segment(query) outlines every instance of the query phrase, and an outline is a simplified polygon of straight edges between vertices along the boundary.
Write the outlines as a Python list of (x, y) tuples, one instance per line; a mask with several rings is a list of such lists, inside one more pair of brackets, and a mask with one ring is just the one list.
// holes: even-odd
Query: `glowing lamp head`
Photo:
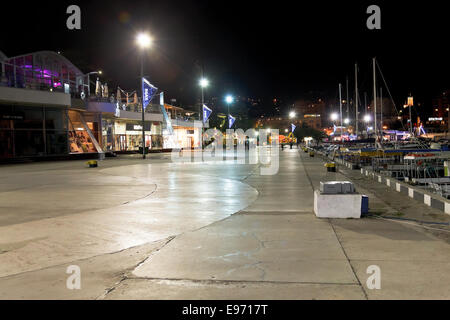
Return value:
[(231, 95), (227, 95), (229, 96), (226, 96), (225, 100), (227, 104), (229, 104), (233, 103), (234, 99)]
[(336, 121), (339, 117), (337, 113), (332, 113), (331, 115), (331, 119), (332, 121)]
[(209, 81), (207, 79), (203, 78), (199, 81), (200, 86), (203, 88), (205, 88), (209, 86)]
[(146, 49), (144, 48), (149, 48), (151, 45), (153, 40), (152, 39), (147, 33), (141, 33), (137, 35), (136, 40), (137, 45), (141, 48)]
[(369, 115), (365, 115), (364, 117), (364, 121), (367, 123), (371, 121), (371, 116)]
[(350, 121), (347, 117), (344, 121), (345, 124), (349, 124), (350, 122)]
[(296, 113), (292, 111), (292, 112), (289, 113), (289, 118), (291, 118), (291, 119), (296, 117)]

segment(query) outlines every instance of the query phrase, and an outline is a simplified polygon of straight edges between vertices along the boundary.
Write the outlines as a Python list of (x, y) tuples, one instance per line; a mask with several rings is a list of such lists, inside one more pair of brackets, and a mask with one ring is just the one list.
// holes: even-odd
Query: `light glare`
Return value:
[(331, 119), (332, 121), (336, 121), (338, 118), (339, 117), (337, 113), (332, 113), (331, 115)]
[(209, 86), (209, 81), (207, 79), (203, 78), (202, 78), (199, 83), (202, 88), (205, 88)]
[(142, 48), (147, 48), (151, 46), (152, 42), (152, 38), (146, 33), (139, 33), (136, 39), (137, 44)]

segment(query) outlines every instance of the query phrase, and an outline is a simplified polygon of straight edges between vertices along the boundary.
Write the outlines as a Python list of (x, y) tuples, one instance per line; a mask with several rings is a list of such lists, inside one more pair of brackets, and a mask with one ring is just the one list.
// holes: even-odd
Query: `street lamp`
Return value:
[(200, 78), (199, 85), (202, 87), (200, 88), (205, 88), (209, 86), (209, 80), (205, 79), (207, 78), (202, 78), (201, 80)]
[(202, 102), (202, 106), (200, 107), (199, 114), (199, 120), (203, 120), (201, 118), (202, 111), (201, 111), (204, 104), (204, 89), (209, 86), (209, 80), (208, 80), (205, 78), (201, 78), (199, 82), (199, 84), (201, 88)]
[(143, 49), (148, 48), (150, 47), (153, 41), (153, 39), (146, 33), (139, 33), (136, 38), (136, 42), (139, 47)]
[(364, 121), (367, 123), (371, 122), (371, 116), (369, 115), (365, 115), (364, 117)]
[(227, 95), (225, 99), (226, 102), (228, 107), (228, 122), (230, 121), (230, 117), (229, 119), (230, 113), (230, 104), (233, 103), (234, 99), (233, 96), (229, 95)]
[[(144, 54), (144, 50), (148, 48), (152, 45), (153, 39), (146, 33), (139, 33), (136, 37), (136, 43), (137, 45), (141, 50), (140, 58), (141, 62), (140, 79), (141, 95), (141, 99), (142, 99), (143, 95), (142, 80), (144, 76), (143, 74)], [(143, 159), (147, 158), (146, 157), (145, 152), (145, 121), (144, 102), (145, 101), (141, 100), (142, 103), (142, 138), (142, 145)]]
[(348, 118), (347, 117), (344, 121), (344, 122), (347, 126), (350, 122), (350, 119)]
[(95, 71), (87, 73), (88, 90), (88, 96), (90, 96), (90, 75), (93, 74), (97, 74), (101, 75), (102, 73), (102, 72), (100, 69), (99, 71)]
[(337, 120), (339, 117), (340, 116), (336, 113), (332, 113), (331, 115), (331, 119), (333, 122)]
[(296, 117), (296, 113), (293, 111), (289, 113), (289, 118), (292, 119)]

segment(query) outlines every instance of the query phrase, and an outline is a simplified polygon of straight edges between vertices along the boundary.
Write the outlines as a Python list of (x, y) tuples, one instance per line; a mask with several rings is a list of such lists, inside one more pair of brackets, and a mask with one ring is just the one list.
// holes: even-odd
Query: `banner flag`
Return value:
[(237, 119), (230, 115), (228, 116), (229, 124), (229, 129), (231, 129), (231, 127), (232, 127), (236, 120)]
[(157, 88), (152, 85), (149, 81), (144, 78), (142, 78), (142, 92), (143, 96), (142, 98), (143, 106), (144, 110), (145, 110), (149, 103), (150, 103), (157, 91)]
[(291, 131), (294, 132), (296, 128), (297, 127), (293, 124), (291, 124)]
[(213, 111), (204, 104), (203, 105), (203, 124), (205, 124), (208, 120), (212, 112)]
[(160, 95), (160, 105), (164, 105), (164, 92), (161, 92)]

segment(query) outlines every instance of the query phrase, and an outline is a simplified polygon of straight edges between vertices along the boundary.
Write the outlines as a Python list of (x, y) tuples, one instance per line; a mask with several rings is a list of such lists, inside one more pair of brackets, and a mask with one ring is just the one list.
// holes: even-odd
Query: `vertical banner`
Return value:
[(152, 85), (149, 81), (144, 78), (142, 78), (142, 100), (144, 111), (148, 105), (149, 104), (156, 93), (157, 92), (157, 88)]
[(236, 120), (237, 119), (232, 116), (230, 114), (228, 117), (229, 127), (230, 130), (231, 128), (235, 122)]
[(294, 124), (291, 124), (291, 129), (292, 133), (295, 131), (296, 127)]
[(203, 124), (205, 124), (208, 120), (212, 112), (212, 110), (205, 105), (203, 103)]
[(160, 105), (164, 105), (164, 92), (161, 92), (160, 95)]

